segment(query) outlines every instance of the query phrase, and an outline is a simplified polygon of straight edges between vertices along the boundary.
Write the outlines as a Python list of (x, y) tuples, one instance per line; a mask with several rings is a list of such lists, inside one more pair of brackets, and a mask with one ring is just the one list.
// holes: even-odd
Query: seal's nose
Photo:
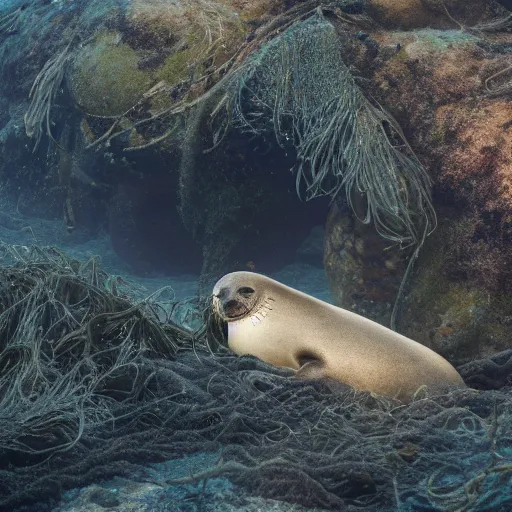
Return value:
[(228, 309), (234, 308), (238, 305), (238, 301), (233, 299), (231, 300), (229, 300), (223, 303), (223, 308), (226, 310), (230, 310)]

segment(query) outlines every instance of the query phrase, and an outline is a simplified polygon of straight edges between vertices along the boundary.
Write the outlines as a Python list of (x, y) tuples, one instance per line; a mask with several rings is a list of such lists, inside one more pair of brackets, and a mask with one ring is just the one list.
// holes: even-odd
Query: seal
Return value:
[(465, 387), (463, 380), (451, 364), (432, 350), (373, 321), (351, 312), (327, 303), (257, 273), (243, 271), (227, 274), (216, 283), (213, 292), (213, 313), (227, 323), (228, 347), (238, 355), (252, 355), (271, 364), (296, 370), (296, 376), (311, 379), (333, 379), (356, 389), (406, 401), (411, 400), (420, 388), (425, 387), (431, 392), (444, 392), (453, 387)]

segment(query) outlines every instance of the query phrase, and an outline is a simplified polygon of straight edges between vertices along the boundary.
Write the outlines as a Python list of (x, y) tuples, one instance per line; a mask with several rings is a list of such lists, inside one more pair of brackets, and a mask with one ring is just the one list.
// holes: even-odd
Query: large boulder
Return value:
[[(389, 325), (393, 304), (402, 283), (403, 289), (395, 309), (398, 330), (457, 361), (487, 356), (506, 347), (510, 336), (511, 299), (510, 272), (512, 265), (512, 207), (511, 196), (512, 162), (512, 128), (510, 49), (512, 38), (509, 15), (493, 2), (481, 2), (467, 6), (462, 2), (388, 2), (378, 0), (380, 16), (394, 20), (391, 30), (379, 30), (368, 35), (354, 57), (355, 65), (367, 64), (370, 91), (399, 121), (411, 145), (433, 179), (435, 208), (438, 212), (439, 227), (429, 237), (406, 280), (401, 279), (413, 251), (374, 243), (374, 234), (360, 235), (366, 228), (340, 207), (332, 209), (327, 226), (325, 263), (332, 289), (340, 304)], [(424, 14), (428, 11), (442, 18), (436, 29), (428, 28), (430, 18), (418, 16), (412, 25), (406, 5), (414, 4)], [(365, 276), (378, 276), (376, 288)], [(446, 19), (450, 20), (452, 28), (446, 29)], [(403, 31), (397, 27), (415, 29)]]

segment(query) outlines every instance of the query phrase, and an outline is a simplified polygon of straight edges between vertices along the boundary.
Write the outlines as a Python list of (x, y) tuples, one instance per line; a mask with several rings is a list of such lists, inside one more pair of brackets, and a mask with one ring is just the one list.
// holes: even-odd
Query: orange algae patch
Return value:
[(478, 55), (474, 48), (466, 47), (460, 47), (456, 49), (444, 52), (441, 59), (439, 58), (433, 70), (433, 81), (438, 100), (442, 97), (445, 101), (450, 100), (466, 99), (473, 92), (481, 87), (481, 80), (478, 74), (482, 64), (483, 55)]
[(455, 189), (463, 184), (470, 184), (475, 198), (488, 210), (512, 208), (512, 103), (501, 100), (488, 100), (478, 105), (453, 106), (451, 105), (439, 108), (436, 113), (436, 126), (447, 138), (456, 137), (456, 143), (450, 145), (444, 156), (440, 179), (449, 183)]
[(447, 28), (451, 26), (450, 20), (447, 20), (442, 16), (425, 7), (420, 0), (373, 0), (371, 6), (375, 8), (380, 22), (394, 26), (408, 29), (428, 27)]

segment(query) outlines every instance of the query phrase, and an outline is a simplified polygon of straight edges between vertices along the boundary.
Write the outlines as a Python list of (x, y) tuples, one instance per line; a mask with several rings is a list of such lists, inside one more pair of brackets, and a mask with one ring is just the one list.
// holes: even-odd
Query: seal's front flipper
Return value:
[(321, 360), (317, 359), (307, 359), (309, 360), (300, 366), (295, 375), (296, 377), (306, 379), (322, 379), (326, 377), (324, 364)]
[(307, 380), (323, 380), (332, 393), (337, 393), (346, 392), (353, 389), (351, 386), (338, 380), (332, 378), (327, 374), (324, 361), (311, 353), (301, 354), (298, 360), (300, 367), (295, 373), (295, 377)]
[(340, 381), (330, 378), (326, 373), (324, 363), (318, 359), (316, 360), (310, 360), (303, 364), (295, 373), (295, 377), (307, 380), (322, 380), (330, 391), (334, 393), (339, 393), (346, 392), (353, 389), (351, 386)]

